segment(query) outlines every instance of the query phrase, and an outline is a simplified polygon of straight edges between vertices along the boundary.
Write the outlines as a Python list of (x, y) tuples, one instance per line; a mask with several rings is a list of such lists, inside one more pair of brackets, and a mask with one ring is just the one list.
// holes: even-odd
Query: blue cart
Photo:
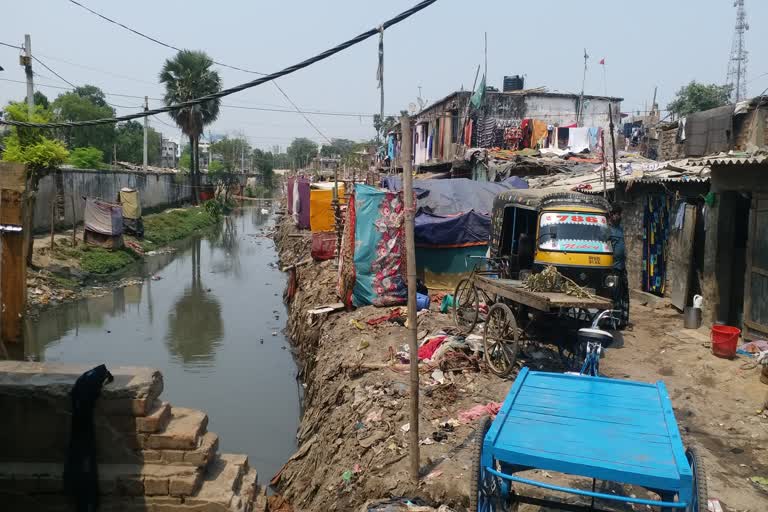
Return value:
[[(694, 450), (684, 450), (669, 396), (662, 381), (652, 384), (590, 376), (538, 372), (522, 368), (495, 420), (483, 419), (475, 445), (472, 492), (470, 498), (472, 512), (513, 511), (520, 502), (553, 507), (563, 510), (594, 510), (595, 499), (654, 506), (664, 511), (707, 512), (706, 478), (700, 461)], [(592, 490), (571, 488), (521, 477), (515, 474), (532, 469), (546, 470), (592, 479)], [(641, 486), (660, 496), (659, 501), (595, 492), (596, 480)], [(591, 498), (591, 505), (578, 505), (522, 495), (517, 492), (525, 485)]]

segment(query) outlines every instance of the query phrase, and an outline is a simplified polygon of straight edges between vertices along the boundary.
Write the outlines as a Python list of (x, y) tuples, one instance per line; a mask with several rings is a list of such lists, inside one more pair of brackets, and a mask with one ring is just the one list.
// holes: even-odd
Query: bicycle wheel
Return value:
[(470, 333), (477, 324), (479, 315), (479, 296), (478, 292), (470, 278), (465, 278), (460, 281), (456, 287), (454, 294), (453, 309), (453, 320), (460, 333), (465, 335)]
[(493, 373), (501, 377), (507, 377), (513, 369), (519, 348), (519, 332), (516, 320), (511, 310), (506, 304), (496, 303), (490, 309), (485, 323), (483, 340), (486, 362)]

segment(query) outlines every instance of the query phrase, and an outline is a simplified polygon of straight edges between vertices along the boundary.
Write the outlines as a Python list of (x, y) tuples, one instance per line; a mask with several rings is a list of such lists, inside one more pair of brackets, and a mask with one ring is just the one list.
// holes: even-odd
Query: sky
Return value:
[[(581, 88), (585, 47), (589, 56), (585, 93), (623, 97), (622, 112), (635, 112), (649, 109), (655, 86), (663, 109), (679, 88), (692, 80), (721, 84), (725, 81), (736, 13), (732, 0), (663, 0), (623, 1), (610, 0), (523, 2), (510, 0), (440, 1), (385, 32), (385, 112), (392, 115), (417, 103), (418, 96), (431, 103), (462, 87), (471, 89), (477, 67), (483, 63), (484, 32), (488, 41), (488, 84), (501, 88), (504, 75), (525, 74), (527, 87), (545, 86), (549, 91), (578, 92)], [(175, 46), (206, 51), (214, 60), (263, 72), (275, 71), (314, 55), (375, 26), (415, 4), (419, 0), (323, 0), (239, 1), (201, 2), (194, 0), (133, 0), (129, 2), (78, 0), (84, 5), (137, 30)], [(96, 85), (108, 93), (161, 99), (164, 90), (156, 78), (165, 60), (176, 53), (107, 22), (66, 0), (0, 0), (0, 11), (14, 22), (1, 24), (0, 42), (21, 45), (26, 32), (32, 36), (32, 53), (70, 83)], [(309, 115), (319, 133), (296, 112), (271, 112), (224, 107), (210, 131), (215, 134), (245, 135), (253, 146), (266, 149), (279, 145), (283, 151), (294, 137), (308, 137), (320, 143), (326, 138), (368, 139), (374, 136), (371, 115), (380, 109), (376, 77), (378, 37), (374, 37), (322, 62), (277, 81), (302, 110), (356, 114), (352, 116)], [(768, 37), (762, 36), (761, 20), (768, 20), (768, 1), (745, 0), (750, 29), (745, 38), (749, 54), (747, 94), (756, 96), (768, 87)], [(17, 50), (0, 45), (0, 103), (24, 98), (25, 90), (24, 77)], [(293, 109), (273, 84), (265, 84), (222, 99), (224, 105), (285, 109)], [(68, 85), (35, 62), (37, 88), (52, 99)], [(142, 99), (108, 95), (120, 115), (141, 110)], [(253, 74), (217, 67), (226, 88), (255, 79)], [(149, 122), (166, 137), (178, 139), (181, 134), (166, 114)], [(160, 100), (150, 99), (150, 108), (162, 105)]]

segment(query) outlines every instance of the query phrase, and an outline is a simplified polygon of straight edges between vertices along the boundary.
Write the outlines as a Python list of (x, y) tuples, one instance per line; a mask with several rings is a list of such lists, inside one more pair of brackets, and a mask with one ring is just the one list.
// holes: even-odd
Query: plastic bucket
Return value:
[(715, 356), (723, 358), (733, 358), (736, 353), (737, 345), (741, 330), (735, 327), (723, 325), (713, 325), (711, 332), (711, 340), (712, 352)]

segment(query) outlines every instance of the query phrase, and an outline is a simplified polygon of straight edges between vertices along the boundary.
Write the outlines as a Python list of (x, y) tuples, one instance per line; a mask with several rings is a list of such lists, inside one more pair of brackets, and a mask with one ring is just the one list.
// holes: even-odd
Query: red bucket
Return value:
[(711, 339), (712, 353), (716, 356), (729, 359), (735, 357), (737, 345), (741, 330), (735, 327), (720, 325), (713, 325), (711, 331)]

